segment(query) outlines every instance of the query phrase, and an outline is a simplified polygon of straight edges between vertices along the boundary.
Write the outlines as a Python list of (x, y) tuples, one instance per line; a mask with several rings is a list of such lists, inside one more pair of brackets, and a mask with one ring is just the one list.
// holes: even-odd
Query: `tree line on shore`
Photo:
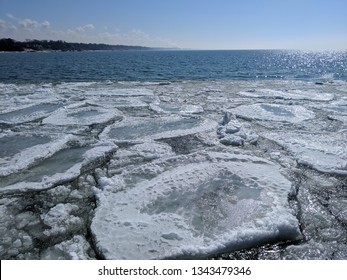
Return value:
[(10, 38), (4, 38), (0, 40), (0, 51), (12, 52), (14, 51), (18, 52), (25, 51), (80, 51), (103, 50), (146, 50), (151, 48), (139, 46), (113, 45), (94, 43), (71, 43), (60, 40), (55, 41), (51, 40), (27, 40), (23, 42), (21, 41), (16, 41)]

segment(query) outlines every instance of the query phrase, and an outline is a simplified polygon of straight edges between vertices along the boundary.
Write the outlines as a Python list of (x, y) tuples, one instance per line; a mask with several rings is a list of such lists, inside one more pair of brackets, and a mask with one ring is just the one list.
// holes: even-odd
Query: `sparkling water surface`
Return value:
[(0, 81), (8, 82), (25, 81), (35, 82), (50, 81), (97, 81), (101, 80), (120, 81), (158, 81), (235, 79), (239, 80), (258, 79), (283, 79), (318, 80), (347, 79), (346, 71), (347, 65), (347, 52), (313, 52), (273, 50), (241, 51), (153, 51), (127, 51), (123, 52), (107, 51), (84, 52), (8, 53), (0, 53)]

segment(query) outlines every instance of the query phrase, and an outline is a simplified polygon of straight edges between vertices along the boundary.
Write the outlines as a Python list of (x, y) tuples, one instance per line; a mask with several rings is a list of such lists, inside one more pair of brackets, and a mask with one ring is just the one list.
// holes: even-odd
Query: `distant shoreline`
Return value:
[(117, 45), (100, 44), (94, 43), (71, 43), (60, 40), (56, 41), (50, 40), (29, 40), (24, 42), (22, 41), (16, 41), (10, 38), (4, 38), (0, 40), (0, 52), (57, 52), (80, 51), (93, 51), (112, 50), (116, 51), (137, 50), (151, 50), (156, 48), (154, 48), (139, 46)]

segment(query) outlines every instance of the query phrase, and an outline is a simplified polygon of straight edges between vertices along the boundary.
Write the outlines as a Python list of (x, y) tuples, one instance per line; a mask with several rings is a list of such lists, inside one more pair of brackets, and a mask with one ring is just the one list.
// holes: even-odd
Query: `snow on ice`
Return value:
[[(278, 168), (269, 162), (259, 158), (222, 152), (207, 152), (157, 161), (110, 179), (98, 197), (98, 206), (91, 228), (99, 251), (108, 259), (151, 259), (177, 257), (191, 257), (223, 251), (240, 249), (260, 245), (273, 240), (295, 240), (301, 237), (296, 218), (288, 207), (287, 197), (292, 184), (279, 173)], [(119, 190), (119, 184), (123, 184), (121, 192)], [(138, 177), (135, 181), (134, 174)]]
[(339, 131), (334, 133), (330, 133), (329, 135), (317, 133), (316, 134), (299, 132), (282, 132), (281, 134), (275, 133), (268, 133), (263, 136), (275, 141), (280, 145), (289, 150), (297, 161), (301, 164), (311, 167), (319, 171), (334, 174), (347, 175), (347, 131)]
[(255, 120), (279, 122), (297, 123), (305, 120), (314, 118), (314, 113), (301, 106), (295, 105), (283, 105), (263, 103), (264, 104), (242, 105), (234, 109), (233, 108), (233, 113), (238, 116), (244, 118), (248, 120)]
[(346, 239), (347, 234), (345, 213), (346, 203), (347, 148), (346, 119), (346, 85), (342, 82), (316, 85), (310, 82), (270, 81), (193, 81), (160, 83), (132, 82), (92, 82), (45, 84), (0, 84), (0, 225), (0, 258), (5, 259), (118, 259), (235, 257), (254, 253), (254, 258), (301, 259), (330, 258), (347, 258)]

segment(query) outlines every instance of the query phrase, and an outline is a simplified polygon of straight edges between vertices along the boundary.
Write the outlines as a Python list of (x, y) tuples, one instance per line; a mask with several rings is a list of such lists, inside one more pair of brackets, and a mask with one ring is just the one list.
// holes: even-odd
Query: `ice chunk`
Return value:
[(264, 120), (284, 122), (293, 123), (298, 123), (308, 119), (311, 119), (315, 117), (314, 113), (301, 106), (295, 105), (289, 105), (267, 104), (255, 104), (253, 105), (242, 105), (238, 107), (233, 109), (232, 112), (238, 116), (250, 120)]
[(309, 149), (305, 149), (307, 150), (297, 151), (295, 156), (300, 164), (306, 165), (311, 167), (319, 171), (336, 174), (347, 175), (347, 160), (340, 157), (334, 154), (330, 154), (326, 152), (317, 150)]
[(63, 234), (71, 233), (76, 231), (82, 226), (83, 222), (79, 217), (72, 214), (78, 211), (78, 206), (70, 203), (63, 204), (61, 203), (50, 209), (48, 213), (41, 215), (42, 221), (47, 227), (47, 229), (43, 231), (46, 236), (55, 236)]
[(27, 168), (34, 165), (38, 161), (51, 156), (55, 153), (67, 147), (68, 142), (75, 138), (71, 135), (60, 135), (52, 136), (36, 134), (22, 133), (10, 133), (0, 138), (0, 176), (3, 177)]
[(195, 117), (163, 117), (161, 118), (129, 118), (118, 124), (108, 127), (102, 135), (105, 139), (109, 138), (121, 141), (127, 140), (128, 141), (140, 141), (154, 139), (167, 138), (191, 134), (213, 129), (216, 125), (216, 122)]
[(333, 100), (334, 94), (316, 91), (317, 90), (301, 90), (297, 89), (293, 90), (285, 90), (283, 91), (264, 88), (260, 88), (260, 89), (245, 91), (238, 92), (238, 94), (242, 96), (259, 98), (266, 99), (274, 99), (297, 100), (302, 100), (323, 101), (328, 101)]
[(89, 149), (86, 147), (76, 147), (72, 148), (66, 148), (56, 153), (52, 156), (44, 159), (38, 162), (33, 166), (19, 173), (14, 173), (5, 177), (1, 178), (1, 185), (0, 183), (1, 190), (6, 190), (10, 188), (26, 189), (25, 185), (36, 185), (34, 183), (51, 186), (51, 183), (55, 181), (64, 181), (78, 175), (81, 163), (83, 159), (82, 155)]
[[(300, 237), (297, 220), (288, 206), (287, 195), (291, 188), (290, 182), (280, 174), (278, 168), (269, 162), (255, 157), (219, 152), (209, 152), (171, 158), (142, 166), (140, 170), (115, 176), (98, 196), (98, 205), (91, 227), (99, 251), (108, 259), (151, 259), (177, 257), (196, 257), (212, 253), (246, 248), (263, 244), (267, 242), (283, 240), (293, 240)], [(152, 170), (150, 177), (145, 170)], [(132, 178), (137, 173), (137, 179)], [(119, 188), (121, 183), (124, 188)]]
[(295, 260), (321, 260), (323, 259), (328, 260), (332, 259), (339, 260), (345, 260), (347, 257), (347, 245), (342, 243), (330, 242), (316, 242), (311, 240), (305, 243), (298, 245), (291, 245), (286, 248), (286, 253), (285, 258)]
[(135, 145), (127, 149), (117, 151), (117, 152), (110, 162), (108, 169), (109, 173), (114, 173), (121, 172), (122, 169), (127, 169), (129, 165), (133, 165), (140, 164), (147, 162), (167, 156), (173, 156), (174, 154), (171, 147), (168, 144), (155, 142), (146, 142), (142, 144)]
[(203, 113), (204, 111), (203, 107), (199, 105), (183, 105), (180, 110), (180, 113), (184, 115), (185, 114), (196, 114)]
[(93, 91), (91, 90), (85, 93), (89, 95), (108, 96), (112, 96), (119, 97), (117, 96), (123, 97), (146, 96), (153, 96), (153, 92), (151, 90), (144, 88), (116, 88), (112, 89), (108, 88), (103, 89), (105, 90)]
[(0, 186), (0, 191), (23, 191), (31, 189), (45, 189), (58, 184), (74, 179), (82, 172), (91, 168), (99, 164), (98, 160), (103, 160), (107, 153), (111, 153), (117, 149), (117, 147), (114, 143), (100, 142), (93, 146), (67, 146), (51, 155), (49, 155), (44, 158), (34, 162), (34, 165), (20, 172), (1, 177)]
[(326, 134), (315, 134), (296, 132), (265, 133), (263, 136), (273, 140), (290, 151), (298, 162), (311, 167), (322, 172), (347, 175), (347, 131), (339, 131), (341, 132)]
[(199, 105), (188, 105), (188, 104), (181, 106), (177, 106), (177, 104), (171, 105), (171, 106), (167, 104), (152, 104), (150, 105), (152, 110), (159, 113), (178, 113), (182, 115), (186, 115), (197, 114), (203, 113), (204, 111), (203, 107)]
[(219, 141), (223, 144), (226, 145), (239, 146), (243, 146), (244, 144), (244, 139), (242, 137), (234, 135), (226, 135)]
[(32, 135), (12, 134), (10, 135), (4, 135), (6, 136), (0, 138), (0, 156), (1, 158), (14, 156), (16, 154), (30, 147), (37, 145), (45, 144), (49, 142), (51, 138), (45, 135), (36, 135), (34, 134)]
[(139, 109), (143, 109), (148, 108), (149, 105), (140, 98), (136, 97), (130, 97), (126, 98), (120, 97), (115, 98), (107, 97), (103, 97), (103, 99), (101, 100), (96, 100), (95, 102), (106, 107), (106, 106), (110, 106), (112, 107), (108, 109), (116, 108), (122, 110)]
[(81, 105), (77, 107), (75, 104), (72, 106), (68, 106), (60, 109), (55, 112), (41, 122), (45, 124), (64, 125), (62, 126), (69, 125), (88, 125), (108, 122), (122, 115), (122, 113), (116, 109), (111, 109), (113, 110), (103, 108), (98, 106), (91, 106), (87, 104)]
[[(172, 113), (179, 113), (181, 109), (181, 108), (178, 104), (173, 102), (171, 105), (171, 103), (167, 104), (168, 103), (161, 102), (160, 105), (157, 106), (157, 110), (155, 110), (159, 112)], [(161, 98), (164, 99), (165, 101), (165, 98)]]
[(330, 115), (327, 117), (331, 120), (335, 120), (340, 121), (345, 124), (347, 124), (347, 116), (335, 115)]
[(0, 95), (2, 101), (0, 105), (0, 112), (5, 113), (4, 115), (8, 118), (15, 117), (19, 117), (18, 114), (29, 114), (34, 112), (30, 112), (30, 108), (35, 110), (39, 110), (41, 108), (40, 104), (55, 104), (59, 103), (60, 99), (56, 94), (51, 84), (26, 84), (0, 84)]
[(229, 112), (225, 112), (222, 120), (219, 124), (222, 126), (228, 125), (227, 124), (231, 121), (236, 119), (236, 118), (233, 114)]
[(341, 116), (347, 116), (347, 101), (343, 100), (338, 100), (340, 101), (336, 101), (329, 104), (325, 104), (315, 105), (314, 108), (316, 108), (329, 112), (333, 113), (334, 115)]
[(239, 146), (243, 146), (244, 142), (248, 142), (252, 144), (256, 144), (258, 139), (258, 135), (252, 130), (250, 124), (241, 124), (236, 118), (236, 117), (229, 112), (226, 112), (217, 130), (217, 134), (220, 139), (220, 142), (225, 145)]
[(84, 260), (93, 259), (89, 254), (91, 251), (90, 245), (84, 237), (80, 235), (78, 235), (67, 241), (62, 242), (46, 249), (41, 253), (41, 259), (48, 260)]
[(63, 106), (64, 105), (57, 103), (59, 104), (39, 104), (28, 107), (18, 110), (9, 112), (2, 114), (0, 114), (0, 123), (13, 124), (23, 123), (32, 121), (46, 117), (50, 113), (54, 111)]

